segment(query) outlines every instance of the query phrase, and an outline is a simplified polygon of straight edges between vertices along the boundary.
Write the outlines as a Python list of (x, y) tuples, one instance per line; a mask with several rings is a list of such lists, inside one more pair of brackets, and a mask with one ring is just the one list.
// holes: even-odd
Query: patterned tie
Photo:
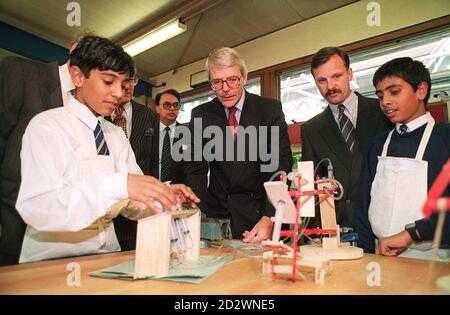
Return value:
[(399, 128), (400, 132), (399, 132), (402, 136), (406, 134), (408, 130), (408, 128), (406, 124), (401, 124)]
[(171, 150), (170, 135), (170, 129), (171, 128), (167, 127), (163, 130), (165, 130), (165, 136), (164, 136), (162, 152), (161, 159), (161, 170), (160, 179), (163, 183), (164, 182), (169, 180), (169, 166)]
[(354, 144), (355, 140), (354, 131), (355, 129), (353, 125), (350, 120), (344, 112), (345, 108), (346, 107), (342, 104), (341, 103), (338, 107), (339, 111), (338, 120), (340, 129), (344, 139), (350, 151), (354, 150), (353, 149)]
[(233, 139), (234, 143), (236, 143), (237, 137), (237, 131), (238, 123), (236, 117), (236, 112), (237, 108), (234, 106), (228, 109), (229, 111), (228, 126), (234, 127), (233, 128)]
[(115, 111), (115, 117), (113, 121), (113, 123), (117, 126), (122, 128), (124, 132), (128, 139), (127, 131), (127, 128), (126, 117), (122, 115), (124, 111), (124, 107), (119, 105)]
[(94, 131), (94, 135), (96, 144), (97, 151), (97, 155), (109, 155), (109, 152), (106, 141), (105, 142), (103, 131), (102, 132), (100, 121), (98, 121), (97, 125)]

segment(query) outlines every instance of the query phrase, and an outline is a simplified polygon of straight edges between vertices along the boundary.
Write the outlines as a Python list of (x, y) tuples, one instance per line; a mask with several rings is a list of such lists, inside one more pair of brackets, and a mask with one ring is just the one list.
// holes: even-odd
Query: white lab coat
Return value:
[[(71, 256), (116, 251), (120, 249), (111, 221), (102, 219), (111, 205), (120, 200), (128, 198), (127, 185), (127, 173), (142, 174), (135, 160), (134, 154), (129, 143), (122, 130), (100, 117), (95, 117), (86, 106), (80, 103), (71, 96), (68, 105), (62, 108), (53, 109), (42, 113), (33, 118), (27, 128), (23, 138), (21, 155), (22, 163), (22, 181), (16, 207), (27, 225), (19, 263)], [(110, 156), (97, 156), (93, 132), (98, 121), (101, 122), (103, 132), (110, 152)]]

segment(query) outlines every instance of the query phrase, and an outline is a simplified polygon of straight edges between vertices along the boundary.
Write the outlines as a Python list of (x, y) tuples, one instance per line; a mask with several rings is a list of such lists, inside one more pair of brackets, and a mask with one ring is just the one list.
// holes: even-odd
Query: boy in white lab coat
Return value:
[[(381, 66), (374, 75), (373, 81), (382, 111), (397, 126), (387, 134), (382, 134), (375, 138), (369, 151), (363, 174), (363, 194), (361, 206), (356, 218), (356, 227), (360, 239), (358, 245), (368, 252), (375, 252), (388, 256), (401, 255), (405, 257), (431, 259), (431, 243), (436, 225), (436, 214), (429, 220), (424, 220), (421, 209), (425, 201), (429, 189), (450, 156), (450, 124), (435, 122), (425, 108), (431, 91), (431, 81), (429, 72), (421, 62), (406, 57), (392, 60)], [(442, 244), (450, 244), (450, 215), (446, 216)], [(441, 250), (444, 259), (447, 251)], [(449, 196), (449, 188), (445, 194)]]
[(46, 111), (34, 117), (28, 126), (24, 135), (21, 154), (21, 170), (22, 180), (16, 206), (27, 226), (19, 262), (27, 262), (55, 258), (115, 251), (120, 250), (111, 220), (106, 214), (109, 207), (118, 201), (128, 198), (142, 202), (155, 211), (162, 211), (155, 203), (157, 201), (169, 209), (175, 210), (181, 201), (200, 201), (190, 189), (182, 184), (169, 187), (151, 176), (143, 176), (136, 162), (134, 154), (122, 129), (105, 120), (103, 116), (110, 116), (117, 106), (126, 85), (135, 74), (135, 66), (131, 57), (119, 46), (104, 38), (93, 36), (85, 36), (70, 56), (70, 74), (76, 88), (75, 95), (70, 98), (67, 106)]

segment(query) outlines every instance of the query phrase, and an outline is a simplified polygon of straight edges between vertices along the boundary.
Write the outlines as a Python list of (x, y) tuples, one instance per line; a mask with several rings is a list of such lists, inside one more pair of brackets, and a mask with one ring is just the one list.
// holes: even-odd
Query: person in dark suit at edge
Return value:
[[(311, 71), (318, 89), (328, 103), (327, 107), (323, 112), (308, 120), (301, 126), (302, 150), (302, 161), (313, 161), (315, 166), (324, 158), (330, 158), (333, 167), (334, 177), (342, 184), (344, 192), (342, 198), (335, 202), (337, 224), (341, 227), (354, 228), (354, 213), (360, 197), (362, 162), (367, 154), (370, 143), (374, 136), (392, 128), (392, 124), (386, 118), (381, 111), (377, 100), (365, 97), (351, 90), (350, 81), (354, 78), (347, 53), (336, 47), (326, 47), (321, 49), (313, 56), (311, 64)], [(316, 216), (310, 223), (311, 228), (320, 225), (320, 214), (316, 210)], [(327, 176), (327, 169), (328, 163), (323, 163), (317, 172), (321, 176)]]
[(175, 133), (175, 129), (181, 125), (177, 121), (178, 116), (181, 105), (180, 102), (180, 95), (175, 89), (170, 89), (157, 94), (155, 98), (155, 107), (156, 111), (159, 115), (159, 138), (159, 162), (155, 170), (158, 175), (157, 177), (163, 182), (170, 181), (173, 183), (185, 183), (184, 168), (184, 161), (174, 161), (171, 153), (171, 149), (174, 141), (178, 139), (174, 139)]
[[(111, 115), (110, 120), (116, 125), (122, 128), (129, 141), (136, 158), (137, 164), (145, 175), (149, 175), (157, 177), (152, 171), (153, 166), (158, 164), (158, 148), (157, 143), (158, 118), (155, 112), (149, 108), (132, 100), (134, 89), (134, 85), (135, 79), (133, 78), (124, 90), (124, 94), (117, 109)], [(116, 234), (122, 251), (134, 250), (136, 246), (137, 226), (137, 222), (126, 218), (120, 215), (113, 220)]]
[[(58, 62), (45, 63), (18, 57), (6, 57), (0, 64), (0, 191), (0, 266), (18, 263), (26, 226), (24, 222), (18, 213), (15, 206), (21, 181), (20, 156), (23, 135), (28, 124), (32, 118), (43, 111), (65, 105), (71, 95), (71, 91), (75, 89), (69, 74), (69, 61), (59, 67)], [(69, 54), (73, 51), (84, 36), (94, 34), (90, 32), (79, 34), (71, 44)]]
[[(191, 114), (190, 129), (192, 134), (191, 153), (194, 159), (186, 165), (186, 182), (201, 199), (201, 209), (208, 217), (231, 218), (231, 231), (233, 238), (243, 237), (243, 241), (255, 243), (271, 237), (272, 225), (270, 217), (274, 215), (274, 208), (269, 204), (263, 185), (277, 170), (292, 171), (292, 156), (285, 119), (280, 101), (266, 98), (245, 91), (244, 86), (247, 81), (247, 71), (245, 63), (234, 49), (224, 47), (211, 51), (205, 65), (208, 74), (211, 88), (215, 91), (216, 98), (193, 109)], [(208, 143), (211, 138), (207, 135), (208, 131), (220, 130), (224, 140), (215, 139), (217, 143), (223, 144), (221, 157), (201, 155), (201, 161), (195, 160), (195, 154), (209, 149)], [(258, 144), (258, 155), (256, 159), (250, 158), (253, 144)], [(266, 144), (271, 156), (265, 160), (260, 151)], [(201, 137), (201, 146), (196, 146), (195, 137)], [(252, 128), (256, 129), (256, 134), (245, 133)], [(266, 138), (262, 131), (266, 128), (269, 132)], [(208, 186), (207, 179), (208, 170), (210, 173)], [(221, 154), (216, 147), (215, 154)], [(242, 159), (235, 158), (241, 154)]]

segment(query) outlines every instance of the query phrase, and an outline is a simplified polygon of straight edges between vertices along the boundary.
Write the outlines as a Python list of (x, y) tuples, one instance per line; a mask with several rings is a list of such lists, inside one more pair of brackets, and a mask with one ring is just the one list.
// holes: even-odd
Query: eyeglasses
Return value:
[(169, 102), (164, 102), (162, 105), (164, 109), (169, 110), (171, 108), (175, 109), (176, 110), (180, 109), (180, 103), (178, 102), (171, 103)]
[(230, 89), (233, 89), (238, 87), (240, 83), (240, 78), (242, 77), (237, 76), (233, 76), (225, 79), (215, 79), (210, 82), (211, 89), (215, 91), (220, 90), (223, 88), (223, 83), (226, 82), (226, 83)]

